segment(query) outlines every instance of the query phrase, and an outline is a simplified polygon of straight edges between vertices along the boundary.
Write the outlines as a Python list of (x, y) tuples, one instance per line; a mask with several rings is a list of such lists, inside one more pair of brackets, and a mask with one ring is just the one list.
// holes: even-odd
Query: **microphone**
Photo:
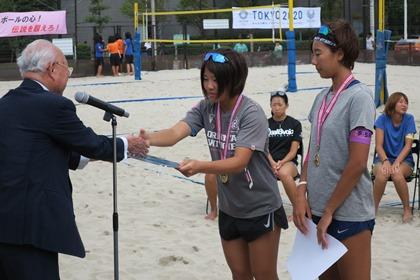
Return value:
[(127, 112), (123, 109), (119, 107), (113, 105), (109, 103), (96, 98), (84, 92), (76, 92), (75, 96), (75, 100), (79, 102), (79, 103), (86, 104), (96, 107), (112, 114), (113, 114), (124, 117), (129, 117), (129, 113)]

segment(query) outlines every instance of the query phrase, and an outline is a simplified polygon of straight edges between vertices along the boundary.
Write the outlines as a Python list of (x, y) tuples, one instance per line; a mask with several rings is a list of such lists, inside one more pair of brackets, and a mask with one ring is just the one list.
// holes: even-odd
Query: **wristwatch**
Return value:
[(389, 161), (388, 157), (387, 159), (386, 157), (383, 161), (382, 159), (382, 164), (383, 164), (387, 161)]

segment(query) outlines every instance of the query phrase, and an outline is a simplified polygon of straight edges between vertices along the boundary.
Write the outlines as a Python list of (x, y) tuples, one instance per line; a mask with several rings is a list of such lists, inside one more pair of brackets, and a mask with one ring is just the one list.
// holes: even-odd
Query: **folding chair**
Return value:
[(409, 182), (413, 180), (414, 177), (414, 188), (412, 204), (412, 209), (414, 209), (415, 200), (416, 192), (417, 190), (417, 196), (418, 210), (420, 210), (420, 169), (419, 165), (420, 151), (420, 146), (419, 148), (420, 140), (420, 132), (419, 135), (419, 139), (414, 140), (413, 145), (411, 151), (413, 155), (415, 154), (417, 158), (415, 162), (415, 164), (413, 172), (410, 177), (410, 181), (406, 181)]
[[(420, 175), (419, 158), (420, 150), (419, 146), (420, 140), (420, 132), (419, 134), (419, 139), (415, 139), (413, 142), (412, 146), (411, 151), (415, 160), (415, 166), (414, 166), (412, 174), (410, 176), (406, 177), (406, 182), (408, 183), (412, 181), (414, 178), (414, 189), (412, 201), (412, 213), (414, 209), (414, 208), (416, 193), (417, 191), (417, 196), (418, 208), (420, 211)], [(373, 183), (375, 179), (375, 176), (373, 172), (373, 165), (371, 171), (371, 177)], [(375, 149), (374, 158), (376, 157), (376, 147)], [(387, 182), (392, 181), (391, 177), (387, 180), (389, 181)]]
[[(298, 166), (300, 163), (301, 168), (303, 167), (304, 157), (304, 152), (303, 141), (301, 141), (300, 144), (299, 148), (297, 152), (298, 160)], [(300, 173), (298, 168), (298, 173), (294, 178), (295, 181), (299, 179), (300, 179)], [(300, 161), (299, 159), (300, 157)]]

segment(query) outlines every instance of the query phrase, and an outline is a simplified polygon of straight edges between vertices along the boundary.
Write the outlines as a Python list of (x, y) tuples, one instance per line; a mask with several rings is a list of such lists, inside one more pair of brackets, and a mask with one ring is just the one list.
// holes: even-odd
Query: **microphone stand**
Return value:
[(103, 119), (108, 122), (111, 121), (112, 130), (113, 148), (113, 227), (114, 261), (114, 280), (119, 280), (119, 265), (118, 258), (119, 260), (118, 253), (118, 219), (117, 196), (117, 158), (116, 137), (116, 133), (117, 121), (115, 116), (111, 113), (105, 112)]

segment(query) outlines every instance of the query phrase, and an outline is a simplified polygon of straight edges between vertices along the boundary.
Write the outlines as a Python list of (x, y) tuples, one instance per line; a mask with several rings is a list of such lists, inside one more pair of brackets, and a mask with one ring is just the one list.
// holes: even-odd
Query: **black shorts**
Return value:
[(113, 53), (112, 55), (111, 53), (110, 60), (110, 64), (113, 66), (119, 66), (120, 62), (120, 55), (117, 53)]
[(104, 63), (104, 58), (102, 57), (96, 57), (95, 60), (96, 66), (102, 65), (103, 67)]
[(133, 62), (133, 55), (125, 55), (125, 62), (129, 64), (132, 64)]
[(250, 218), (242, 219), (244, 218), (236, 218), (229, 215), (220, 210), (219, 211), (219, 233), (222, 239), (227, 241), (236, 239), (241, 238), (247, 242), (251, 242), (257, 239), (261, 236), (270, 231), (274, 230), (273, 224), (275, 224), (283, 229), (288, 229), (288, 224), (287, 217), (285, 212), (283, 206), (278, 209), (270, 213), (261, 216)]

